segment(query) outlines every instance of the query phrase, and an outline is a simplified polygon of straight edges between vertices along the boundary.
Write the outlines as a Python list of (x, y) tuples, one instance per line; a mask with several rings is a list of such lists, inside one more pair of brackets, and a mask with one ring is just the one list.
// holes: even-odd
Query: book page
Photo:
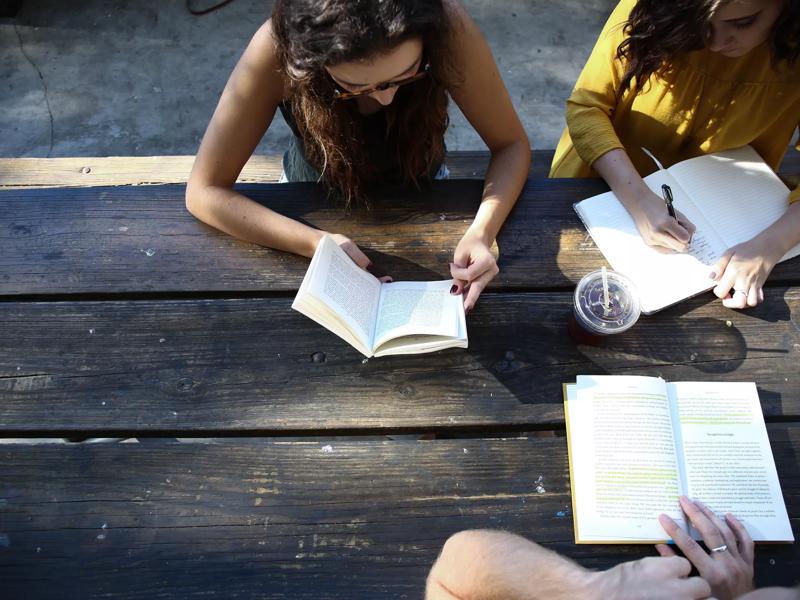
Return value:
[(425, 335), (459, 337), (459, 311), (463, 314), (463, 297), (450, 294), (452, 279), (432, 282), (393, 282), (381, 286), (376, 328), (374, 336), (373, 349), (390, 339), (408, 335)]
[[(745, 147), (690, 159), (672, 166), (669, 171), (702, 212), (727, 248), (749, 240), (780, 218), (787, 210), (790, 191), (752, 147)], [(792, 252), (797, 253), (800, 247)]]
[[(378, 279), (355, 264), (330, 236), (324, 236), (320, 243), (322, 247), (317, 250), (321, 255), (308, 287), (310, 293), (323, 302), (340, 317), (351, 331), (368, 346), (374, 334), (376, 317), (381, 285)], [(326, 327), (331, 327), (323, 322)]]
[(682, 448), (679, 458), (683, 465), (687, 483), (687, 496), (699, 500), (720, 516), (730, 512), (743, 523), (754, 540), (769, 541), (792, 541), (793, 537), (786, 511), (756, 388), (754, 383), (687, 383), (670, 383), (668, 389), (677, 407)]
[(567, 399), (568, 432), (577, 541), (632, 541), (647, 542), (666, 539), (666, 534), (658, 522), (658, 515), (665, 512), (684, 527), (685, 523), (678, 501), (681, 491), (669, 404), (663, 379), (629, 376), (578, 376), (573, 395)]
[(726, 248), (724, 242), (719, 238), (678, 182), (667, 171), (658, 171), (643, 179), (654, 192), (661, 197), (661, 185), (666, 184), (671, 187), (674, 199), (674, 206), (695, 224), (697, 229), (687, 253), (664, 253), (646, 244), (641, 237), (631, 216), (611, 191), (578, 203), (575, 207), (595, 242), (613, 269), (629, 277), (638, 288), (643, 312), (648, 314), (713, 287), (713, 283), (709, 278), (710, 268)]

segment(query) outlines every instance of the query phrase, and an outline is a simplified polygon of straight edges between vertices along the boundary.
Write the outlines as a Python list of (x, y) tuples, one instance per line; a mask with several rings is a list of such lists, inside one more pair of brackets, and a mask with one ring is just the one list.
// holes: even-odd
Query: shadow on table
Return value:
[[(565, 293), (513, 295), (496, 295), (498, 306), (491, 307), (489, 295), (484, 306), (479, 306), (470, 323), (471, 357), (480, 364), (489, 397), (484, 399), (488, 411), (495, 405), (506, 411), (509, 403), (496, 400), (510, 395), (521, 405), (536, 405), (535, 409), (524, 409), (521, 418), (542, 423), (561, 420), (561, 385), (574, 381), (578, 374), (659, 376), (671, 381), (758, 380), (761, 360), (776, 359), (782, 366), (789, 351), (784, 334), (770, 335), (773, 328), (785, 329), (786, 325), (762, 324), (755, 320), (779, 323), (791, 317), (790, 305), (776, 292), (771, 293), (767, 303), (750, 311), (736, 312), (703, 305), (717, 300), (694, 299), (652, 316), (645, 317), (630, 331), (609, 339), (602, 346), (578, 345), (567, 333), (567, 317), (571, 310), (571, 296)], [(782, 415), (784, 399), (780, 389), (765, 389), (762, 385), (758, 391), (766, 416)], [(767, 335), (760, 334), (765, 327)]]

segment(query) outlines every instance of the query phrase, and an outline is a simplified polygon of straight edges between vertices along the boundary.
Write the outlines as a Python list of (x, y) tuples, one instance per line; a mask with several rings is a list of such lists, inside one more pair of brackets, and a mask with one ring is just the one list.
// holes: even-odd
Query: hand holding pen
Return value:
[(669, 185), (665, 184), (662, 184), (662, 193), (667, 209), (669, 216), (677, 220), (677, 216), (675, 210), (673, 206), (673, 198), (672, 191)]
[[(667, 208), (667, 213), (676, 223), (679, 227), (686, 230), (690, 237), (686, 243), (687, 245), (692, 243), (692, 237), (694, 234), (696, 228), (687, 218), (677, 212), (673, 203), (675, 199), (672, 194), (672, 188), (665, 183), (661, 184), (661, 195), (664, 199), (664, 203)], [(672, 232), (670, 233), (679, 241), (683, 241)]]

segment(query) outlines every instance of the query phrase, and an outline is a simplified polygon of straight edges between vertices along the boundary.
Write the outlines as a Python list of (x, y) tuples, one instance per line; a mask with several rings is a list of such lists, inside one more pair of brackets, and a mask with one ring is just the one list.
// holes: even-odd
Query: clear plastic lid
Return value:
[(606, 302), (602, 271), (598, 270), (585, 275), (578, 284), (575, 291), (574, 300), (576, 317), (588, 330), (601, 334), (615, 334), (626, 330), (636, 323), (640, 315), (640, 302), (638, 294), (634, 285), (628, 278), (616, 272), (607, 270), (606, 275), (608, 286), (608, 305)]

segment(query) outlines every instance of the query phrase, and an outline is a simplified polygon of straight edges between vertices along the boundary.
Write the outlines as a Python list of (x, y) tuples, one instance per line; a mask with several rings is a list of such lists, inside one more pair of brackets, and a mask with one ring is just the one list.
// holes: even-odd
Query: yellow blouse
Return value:
[[(624, 148), (642, 177), (651, 173), (657, 168), (641, 149), (644, 145), (666, 166), (697, 156), (750, 144), (773, 169), (777, 169), (800, 121), (800, 63), (790, 69), (784, 60), (777, 68), (772, 67), (769, 46), (765, 43), (740, 58), (728, 58), (706, 49), (688, 53), (675, 61), (675, 68), (666, 76), (652, 75), (641, 93), (635, 94), (628, 90), (618, 102), (616, 96), (625, 68), (616, 57), (616, 49), (624, 38), (623, 26), (637, 0), (621, 0), (607, 22), (567, 102), (566, 119), (567, 123), (554, 156), (550, 177), (598, 177), (591, 164), (611, 149)], [(800, 200), (800, 186), (790, 194), (790, 201)]]

